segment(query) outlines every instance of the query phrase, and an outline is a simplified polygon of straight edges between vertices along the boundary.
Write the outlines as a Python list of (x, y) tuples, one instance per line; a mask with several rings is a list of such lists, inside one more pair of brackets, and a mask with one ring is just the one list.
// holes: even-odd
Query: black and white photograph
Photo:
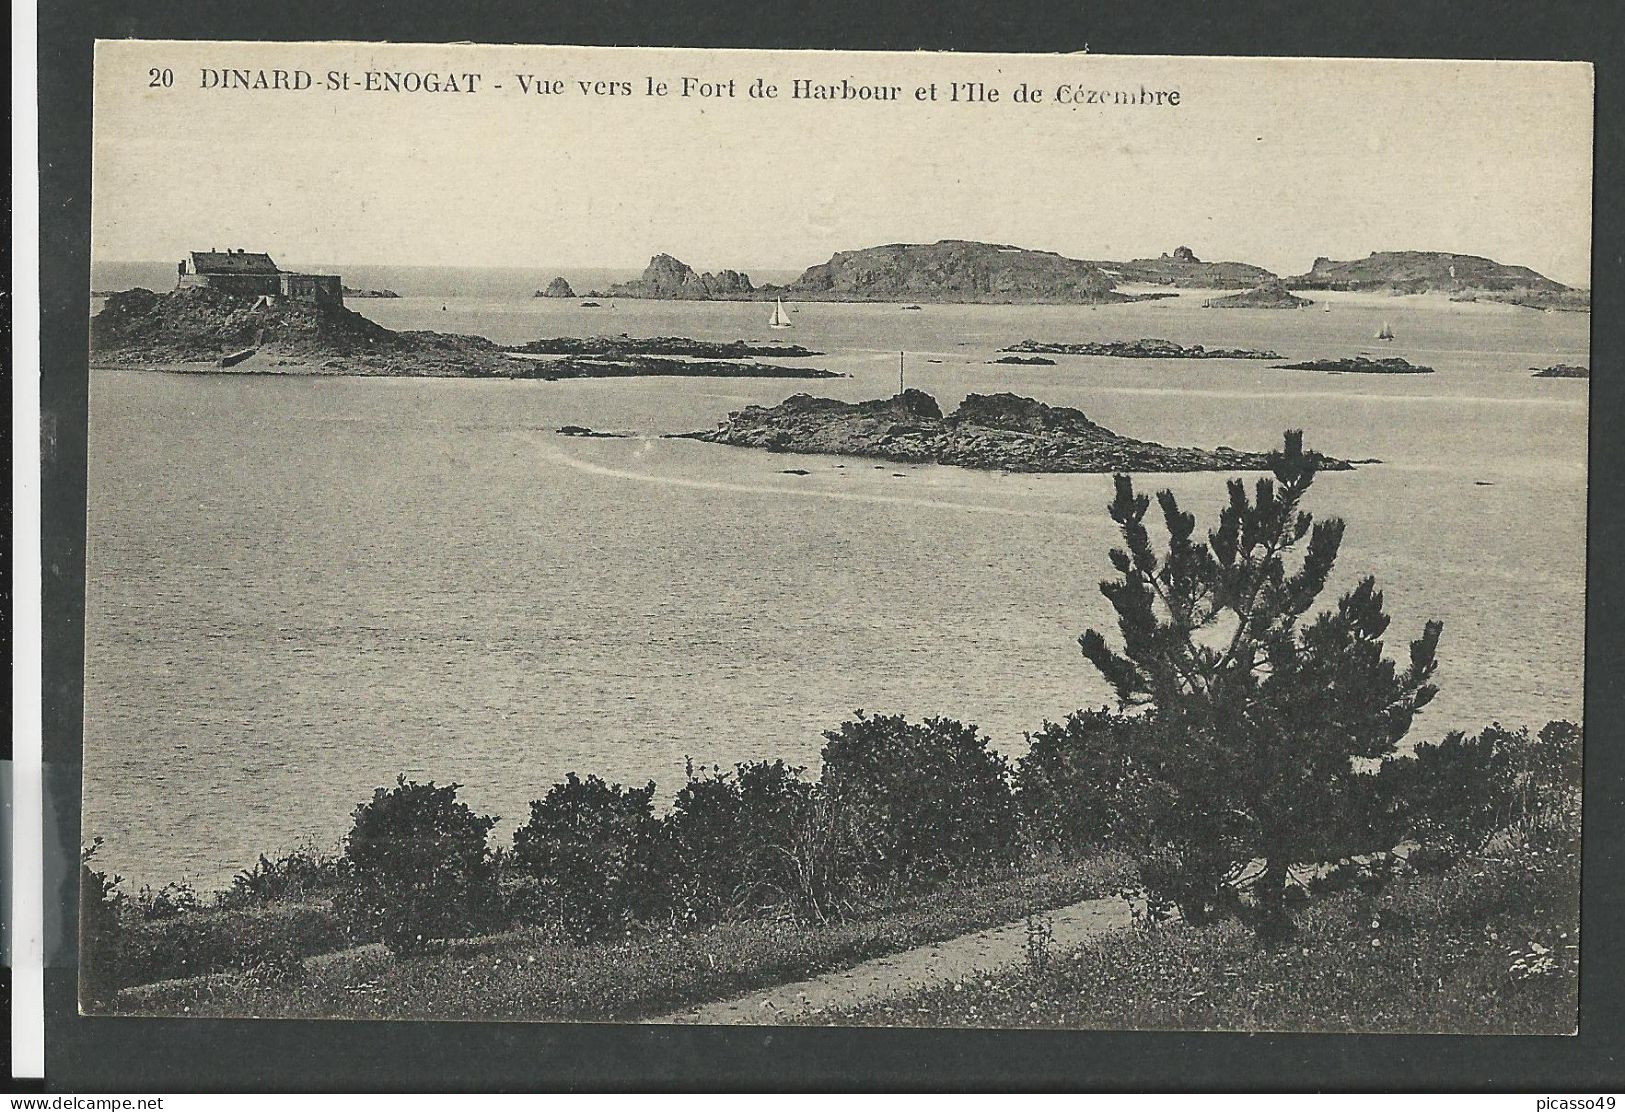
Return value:
[(94, 49), (78, 1002), (83, 1016), (1565, 1036), (1579, 1031), (1594, 73), (1587, 63), (123, 39)]

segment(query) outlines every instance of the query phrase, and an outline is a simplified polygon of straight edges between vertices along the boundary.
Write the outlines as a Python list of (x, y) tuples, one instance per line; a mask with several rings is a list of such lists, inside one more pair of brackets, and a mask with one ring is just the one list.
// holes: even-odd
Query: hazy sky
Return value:
[[(101, 261), (179, 258), (186, 249), (235, 246), (270, 250), (279, 262), (637, 268), (661, 250), (703, 269), (800, 269), (845, 248), (955, 238), (1005, 242), (1099, 260), (1155, 255), (1186, 243), (1202, 258), (1250, 261), (1284, 274), (1305, 271), (1317, 254), (1347, 259), (1386, 249), (1452, 250), (1522, 264), (1570, 284), (1589, 284), (1592, 108), (1591, 69), (1572, 63), (1486, 63), (635, 50), (577, 48), (117, 42), (98, 46), (92, 252)], [(362, 84), (368, 70), (481, 74), (478, 93), (326, 91), (328, 70)], [(299, 91), (201, 89), (203, 69), (305, 69), (316, 87)], [(1057, 105), (1060, 85), (1112, 90), (1178, 90), (1178, 107)], [(789, 100), (793, 79), (901, 86), (896, 102)], [(949, 103), (949, 81), (980, 81), (1001, 91), (999, 103)], [(734, 98), (678, 95), (682, 77), (736, 83)], [(576, 81), (628, 81), (632, 95), (586, 96)], [(567, 83), (559, 94), (525, 94), (517, 75)], [(1041, 103), (1015, 104), (1010, 93), (1022, 81), (1044, 93)], [(757, 76), (781, 87), (776, 101), (746, 95)], [(647, 78), (670, 82), (670, 96), (646, 96)], [(934, 81), (938, 100), (918, 101), (914, 90)]]

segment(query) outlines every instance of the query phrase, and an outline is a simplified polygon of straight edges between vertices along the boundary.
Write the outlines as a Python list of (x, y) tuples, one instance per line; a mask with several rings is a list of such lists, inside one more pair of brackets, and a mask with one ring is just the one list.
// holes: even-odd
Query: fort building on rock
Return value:
[(208, 288), (235, 295), (283, 298), (321, 304), (343, 305), (343, 288), (340, 276), (297, 273), (281, 270), (266, 252), (250, 252), (240, 249), (193, 251), (177, 264), (177, 288)]

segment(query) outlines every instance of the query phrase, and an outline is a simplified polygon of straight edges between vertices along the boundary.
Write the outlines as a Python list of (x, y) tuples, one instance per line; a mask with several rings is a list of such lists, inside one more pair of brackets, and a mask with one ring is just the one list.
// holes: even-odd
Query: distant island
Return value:
[(648, 339), (540, 340), (530, 352), (526, 345), (507, 347), (478, 336), (389, 329), (335, 302), (258, 294), (240, 294), (200, 286), (179, 288), (163, 294), (140, 288), (108, 295), (105, 306), (90, 322), (92, 365), (144, 367), (194, 373), (451, 377), (545, 379), (643, 376), (817, 378), (845, 377), (837, 372), (743, 361), (744, 356), (760, 354), (799, 357), (816, 354), (804, 348), (701, 341), (672, 337)]
[(1130, 341), (1116, 341), (1069, 343), (1047, 342), (1027, 339), (999, 350), (1006, 352), (1059, 354), (1151, 359), (1279, 359), (1280, 355), (1274, 351), (1253, 349), (1206, 348), (1201, 345), (1183, 346), (1165, 339), (1146, 338)]
[(1311, 360), (1297, 363), (1278, 365), (1277, 369), (1305, 370), (1332, 373), (1396, 374), (1435, 374), (1433, 367), (1412, 364), (1400, 357), (1374, 358), (1359, 355), (1345, 358)]
[(1587, 379), (1591, 376), (1589, 367), (1560, 363), (1542, 369), (1536, 370), (1532, 377), (1539, 378), (1564, 378)]
[(399, 298), (403, 295), (390, 289), (360, 289), (347, 286), (342, 286), (342, 293), (345, 298), (379, 298), (392, 299)]
[(568, 281), (563, 276), (556, 276), (545, 290), (537, 290), (532, 297), (539, 298), (556, 298), (573, 299), (577, 296)]
[[(1225, 447), (1210, 450), (1165, 446), (1121, 436), (1089, 420), (1083, 412), (1008, 393), (968, 396), (954, 413), (945, 417), (932, 395), (911, 388), (893, 397), (852, 403), (798, 394), (773, 407), (752, 406), (731, 414), (717, 429), (687, 435), (687, 439), (782, 452), (854, 456), (906, 463), (936, 463), (976, 469), (1030, 473), (1163, 472), (1266, 470), (1269, 465), (1267, 453), (1241, 452)], [(1348, 462), (1323, 458), (1322, 468), (1348, 470)]]
[(1308, 273), (1284, 279), (1292, 289), (1370, 291), (1403, 294), (1444, 292), (1461, 301), (1489, 300), (1540, 308), (1589, 309), (1589, 295), (1548, 278), (1529, 268), (1501, 263), (1481, 256), (1429, 251), (1376, 251), (1364, 259), (1340, 261), (1317, 257)]
[[(732, 270), (702, 274), (667, 253), (654, 256), (639, 279), (610, 287), (601, 296), (697, 300), (883, 301), (1008, 304), (1095, 304), (1124, 303), (1170, 296), (1166, 294), (1128, 294), (1117, 291), (1117, 280), (1104, 264), (1068, 258), (1053, 252), (962, 240), (944, 240), (931, 244), (895, 244), (837, 253), (826, 262), (810, 267), (788, 285), (754, 285), (747, 274)], [(1173, 285), (1192, 265), (1170, 260), (1159, 280)], [(1141, 260), (1146, 275), (1160, 266), (1157, 260)]]
[(991, 364), (1050, 366), (1058, 365), (1055, 360), (1042, 356), (1006, 355), (987, 361)]
[(1231, 309), (1302, 309), (1314, 304), (1311, 300), (1295, 296), (1280, 279), (1272, 279), (1265, 284), (1245, 292), (1203, 301), (1204, 308)]
[[(587, 295), (635, 299), (720, 300), (883, 301), (1004, 304), (1112, 304), (1176, 296), (1158, 292), (1125, 293), (1121, 285), (1248, 290), (1236, 302), (1212, 303), (1221, 308), (1299, 308), (1289, 290), (1364, 290), (1402, 294), (1446, 291), (1461, 300), (1484, 299), (1550, 309), (1587, 309), (1590, 295), (1551, 280), (1526, 267), (1506, 265), (1478, 256), (1426, 251), (1376, 252), (1365, 259), (1341, 262), (1318, 257), (1308, 273), (1285, 279), (1260, 266), (1241, 262), (1207, 262), (1185, 244), (1157, 257), (1120, 261), (1075, 259), (1050, 251), (948, 238), (932, 243), (896, 243), (836, 253), (787, 284), (757, 286), (745, 272), (730, 269), (701, 273), (670, 254), (655, 254), (640, 277)], [(538, 296), (570, 296), (541, 291)]]

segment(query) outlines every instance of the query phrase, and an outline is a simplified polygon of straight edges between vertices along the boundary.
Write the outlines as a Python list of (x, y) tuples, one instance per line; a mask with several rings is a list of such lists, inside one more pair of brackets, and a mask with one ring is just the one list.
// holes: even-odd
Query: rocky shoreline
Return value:
[(1553, 378), (1586, 379), (1590, 378), (1590, 369), (1587, 367), (1569, 364), (1559, 363), (1537, 371), (1530, 377), (1539, 378)]
[(1290, 364), (1278, 364), (1275, 369), (1285, 369), (1315, 371), (1327, 373), (1393, 374), (1435, 374), (1433, 367), (1412, 364), (1400, 357), (1372, 358), (1363, 355), (1343, 358), (1311, 360)]
[[(752, 406), (734, 413), (715, 429), (683, 435), (686, 439), (779, 452), (851, 456), (905, 463), (936, 463), (976, 469), (1030, 473), (1066, 473), (1252, 471), (1269, 469), (1270, 454), (1220, 447), (1212, 450), (1166, 446), (1121, 436), (1091, 421), (1083, 412), (1008, 393), (968, 396), (955, 412), (945, 417), (933, 396), (913, 388), (893, 397), (853, 403), (798, 394), (773, 407)], [(1322, 456), (1322, 469), (1347, 471), (1352, 464)]]
[(744, 341), (721, 343), (673, 337), (633, 338), (546, 339), (512, 348), (478, 336), (419, 331), (393, 331), (343, 306), (286, 299), (237, 296), (205, 288), (186, 288), (159, 294), (142, 288), (113, 294), (91, 323), (91, 356), (94, 365), (133, 366), (200, 374), (443, 377), (543, 379), (630, 377), (749, 377), (815, 379), (846, 377), (838, 372), (747, 361), (757, 354), (799, 359), (819, 353), (794, 345), (753, 345)]
[(1183, 346), (1165, 339), (1145, 338), (1136, 340), (1075, 343), (1044, 342), (1030, 339), (999, 349), (1003, 352), (1059, 354), (1151, 359), (1280, 359), (1280, 354), (1270, 350), (1210, 348), (1199, 345)]

